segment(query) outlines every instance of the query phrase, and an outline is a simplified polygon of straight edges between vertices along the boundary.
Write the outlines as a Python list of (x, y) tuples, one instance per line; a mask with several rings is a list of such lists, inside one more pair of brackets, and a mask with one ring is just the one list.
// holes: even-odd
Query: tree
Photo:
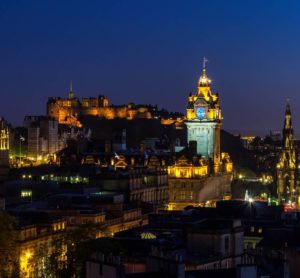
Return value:
[(67, 265), (63, 277), (71, 277), (75, 276), (82, 277), (79, 275), (83, 272), (85, 261), (81, 258), (86, 258), (87, 256), (86, 251), (89, 255), (90, 251), (86, 249), (82, 249), (81, 244), (83, 242), (89, 241), (95, 239), (98, 232), (103, 232), (104, 230), (101, 223), (91, 223), (89, 222), (85, 224), (74, 229), (70, 230), (66, 233), (65, 240), (67, 247)]
[(18, 238), (18, 234), (16, 228), (16, 222), (15, 218), (4, 212), (0, 212), (0, 221), (1, 225), (0, 234), (0, 278), (11, 277), (19, 277), (18, 242), (17, 244)]

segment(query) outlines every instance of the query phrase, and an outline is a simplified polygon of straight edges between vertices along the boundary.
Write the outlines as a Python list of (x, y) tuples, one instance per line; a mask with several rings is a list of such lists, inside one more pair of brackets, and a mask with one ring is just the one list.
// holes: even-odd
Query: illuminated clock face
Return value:
[(204, 119), (206, 115), (206, 112), (204, 107), (200, 107), (196, 109), (196, 116), (200, 119)]

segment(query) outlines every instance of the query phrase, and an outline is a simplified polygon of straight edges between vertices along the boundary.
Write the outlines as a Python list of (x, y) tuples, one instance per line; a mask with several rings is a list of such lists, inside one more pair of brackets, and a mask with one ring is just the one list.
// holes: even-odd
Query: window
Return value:
[(181, 200), (185, 200), (185, 191), (181, 191), (180, 194), (181, 196)]

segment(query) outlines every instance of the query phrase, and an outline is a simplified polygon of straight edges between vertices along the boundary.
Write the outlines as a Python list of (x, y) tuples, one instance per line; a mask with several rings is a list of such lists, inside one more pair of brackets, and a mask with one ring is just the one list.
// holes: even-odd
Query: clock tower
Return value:
[(197, 154), (207, 159), (211, 159), (213, 163), (215, 172), (220, 172), (220, 132), (222, 121), (222, 117), (218, 94), (212, 92), (210, 87), (211, 81), (208, 77), (206, 71), (206, 63), (207, 61), (204, 57), (203, 64), (203, 70), (198, 82), (198, 90), (196, 94), (190, 94), (188, 100), (188, 105), (186, 111), (186, 119), (185, 123), (187, 127), (187, 140), (189, 145), (191, 141), (197, 141)]

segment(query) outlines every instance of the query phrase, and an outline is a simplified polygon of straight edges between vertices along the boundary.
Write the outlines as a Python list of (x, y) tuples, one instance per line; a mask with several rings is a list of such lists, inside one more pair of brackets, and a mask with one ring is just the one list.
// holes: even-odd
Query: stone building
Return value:
[(26, 116), (24, 120), (24, 125), (27, 129), (28, 141), (27, 139), (28, 149), (27, 147), (28, 152), (28, 156), (37, 159), (39, 156), (52, 155), (59, 150), (58, 122), (54, 119), (46, 116)]
[(187, 154), (181, 156), (175, 161), (174, 165), (168, 166), (169, 194), (169, 209), (182, 209), (189, 205), (197, 206), (206, 204), (210, 206), (215, 200), (225, 198), (230, 192), (230, 186), (232, 178), (232, 171), (233, 165), (228, 154), (222, 152), (222, 171), (216, 175), (211, 173), (211, 166), (209, 166), (208, 162), (199, 156), (194, 155), (190, 156)]
[[(130, 202), (143, 202), (155, 204), (165, 204), (168, 200), (168, 175), (166, 169), (162, 164), (163, 163), (159, 158), (154, 155), (149, 158), (145, 157), (142, 155), (117, 155), (117, 157), (111, 157), (111, 166), (109, 167), (102, 164), (102, 169), (107, 168), (107, 171), (102, 170), (100, 181), (103, 189), (106, 190), (111, 190), (125, 193), (126, 200)], [(101, 157), (99, 161), (104, 161)]]
[(109, 152), (105, 153), (91, 154), (87, 154), (82, 157), (81, 164), (97, 164), (101, 172), (98, 174), (97, 179), (93, 182), (98, 186), (100, 186), (103, 190), (108, 191), (120, 192), (124, 193), (125, 199), (128, 202), (143, 202), (158, 205), (166, 204), (168, 200), (168, 175), (166, 163), (166, 157), (153, 154), (147, 155), (149, 154), (143, 152), (123, 151), (124, 152), (113, 153)]

